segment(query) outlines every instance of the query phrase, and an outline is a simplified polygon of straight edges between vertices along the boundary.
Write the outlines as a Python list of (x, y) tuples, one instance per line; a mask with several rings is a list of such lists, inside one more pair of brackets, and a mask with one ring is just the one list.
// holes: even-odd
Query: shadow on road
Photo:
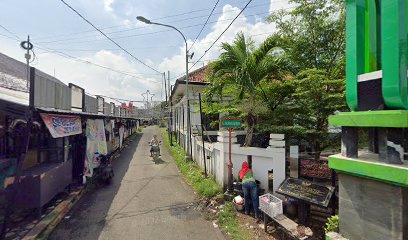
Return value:
[(163, 158), (160, 157), (156, 160), (151, 160), (157, 165), (162, 164), (166, 164), (167, 162), (161, 159)]
[(48, 239), (62, 240), (69, 239), (85, 239), (89, 240), (98, 239), (99, 236), (105, 225), (105, 218), (115, 197), (121, 186), (121, 182), (125, 175), (133, 158), (133, 155), (143, 134), (139, 133), (135, 136), (130, 137), (127, 148), (123, 149), (118, 158), (112, 161), (115, 175), (110, 185), (99, 185), (85, 193), (71, 211), (61, 222), (49, 237)]

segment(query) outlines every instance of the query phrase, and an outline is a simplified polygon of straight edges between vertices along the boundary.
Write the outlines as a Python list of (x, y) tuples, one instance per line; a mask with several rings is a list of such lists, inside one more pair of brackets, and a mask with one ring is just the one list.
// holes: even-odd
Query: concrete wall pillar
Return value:
[(374, 240), (391, 239), (400, 240), (407, 239), (408, 225), (408, 188), (381, 182), (371, 179), (358, 177), (346, 174), (339, 173), (339, 204), (340, 232), (343, 236), (351, 240), (357, 239), (368, 240)]

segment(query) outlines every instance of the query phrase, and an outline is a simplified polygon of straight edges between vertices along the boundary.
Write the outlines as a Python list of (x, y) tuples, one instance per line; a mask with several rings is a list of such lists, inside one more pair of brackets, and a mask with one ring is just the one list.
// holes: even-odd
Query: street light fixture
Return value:
[(175, 30), (181, 34), (185, 43), (185, 54), (186, 62), (185, 60), (186, 70), (186, 85), (185, 92), (187, 100), (187, 132), (186, 137), (187, 141), (186, 158), (187, 160), (191, 160), (191, 158), (190, 151), (191, 147), (190, 136), (191, 138), (190, 131), (190, 107), (189, 103), (188, 84), (189, 80), (187, 79), (189, 78), (188, 71), (188, 58), (192, 58), (193, 54), (189, 56), (189, 53), (186, 39), (182, 32), (175, 27), (170, 25), (153, 22), (141, 16), (137, 16), (136, 19), (144, 23), (149, 24), (158, 25), (171, 28)]

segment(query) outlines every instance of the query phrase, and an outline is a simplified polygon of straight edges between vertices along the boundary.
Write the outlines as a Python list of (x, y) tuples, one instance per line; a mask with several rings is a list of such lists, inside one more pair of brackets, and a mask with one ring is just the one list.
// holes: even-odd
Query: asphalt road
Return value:
[(48, 239), (84, 239), (88, 240), (99, 239), (141, 239), (162, 240), (173, 239), (177, 240), (190, 239), (206, 240), (211, 239), (225, 239), (219, 230), (213, 227), (211, 222), (205, 220), (194, 208), (196, 198), (191, 187), (184, 182), (174, 162), (166, 148), (162, 146), (162, 161), (156, 164), (150, 159), (148, 142), (152, 139), (153, 134), (157, 134), (160, 138), (159, 129), (155, 127), (149, 127), (136, 137), (114, 162), (115, 177), (110, 186), (101, 186), (85, 194), (52, 233)]

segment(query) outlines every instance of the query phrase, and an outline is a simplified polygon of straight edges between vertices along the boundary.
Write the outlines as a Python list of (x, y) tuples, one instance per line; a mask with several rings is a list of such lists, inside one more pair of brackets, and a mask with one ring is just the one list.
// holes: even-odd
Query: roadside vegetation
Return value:
[[(188, 183), (192, 185), (194, 189), (200, 197), (210, 199), (223, 199), (222, 187), (211, 177), (205, 178), (204, 173), (196, 163), (191, 161), (187, 162), (185, 159), (185, 153), (182, 147), (173, 139), (173, 146), (170, 146), (169, 136), (166, 129), (161, 128), (161, 133), (165, 145), (174, 159), (178, 168)], [(233, 240), (248, 240), (253, 239), (249, 230), (240, 226), (237, 217), (237, 213), (231, 202), (227, 202), (221, 210), (218, 216), (218, 222), (226, 234)]]
[(241, 226), (237, 218), (237, 213), (235, 210), (232, 202), (229, 202), (224, 205), (224, 207), (221, 212), (219, 218), (219, 222), (222, 227), (227, 234), (228, 235), (234, 240), (248, 240), (253, 239), (253, 238), (250, 231), (244, 227)]
[(166, 130), (162, 128), (161, 133), (166, 147), (167, 147), (175, 161), (178, 168), (189, 184), (191, 184), (196, 192), (201, 197), (211, 198), (223, 193), (222, 192), (222, 188), (212, 177), (205, 178), (204, 172), (200, 168), (194, 161), (185, 161), (185, 153), (182, 147), (178, 145), (174, 138), (173, 141), (173, 146), (170, 146), (170, 142), (168, 134)]
[(251, 37), (246, 36), (242, 33), (238, 33), (233, 42), (228, 43), (224, 42), (221, 46), (222, 53), (216, 60), (210, 63), (207, 72), (207, 80), (211, 83), (203, 93), (203, 111), (208, 115), (227, 114), (227, 116), (238, 117), (243, 120), (246, 133), (245, 146), (253, 146), (253, 135), (259, 133), (284, 133), (289, 138), (295, 140), (296, 144), (306, 142), (310, 151), (318, 158), (322, 150), (329, 148), (335, 148), (340, 144), (339, 137), (328, 132), (328, 116), (333, 114), (337, 111), (346, 111), (345, 90), (345, 8), (344, 0), (289, 0), (294, 7), (274, 12), (267, 17), (268, 21), (275, 24), (277, 30), (261, 42), (256, 43)]

